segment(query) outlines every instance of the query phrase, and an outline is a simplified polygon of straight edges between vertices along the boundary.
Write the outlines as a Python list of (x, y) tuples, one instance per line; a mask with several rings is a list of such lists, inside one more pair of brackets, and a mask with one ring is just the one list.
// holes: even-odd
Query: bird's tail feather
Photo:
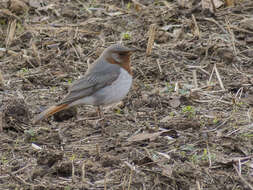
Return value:
[(33, 122), (34, 124), (54, 114), (58, 112), (67, 108), (68, 108), (69, 104), (61, 104), (63, 105), (58, 105), (52, 106), (47, 109), (34, 118)]

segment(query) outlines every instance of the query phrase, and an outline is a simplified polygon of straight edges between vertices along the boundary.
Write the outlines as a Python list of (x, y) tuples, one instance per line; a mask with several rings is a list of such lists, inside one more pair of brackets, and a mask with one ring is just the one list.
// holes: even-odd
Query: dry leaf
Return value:
[(253, 32), (253, 18), (245, 18), (247, 19), (242, 19), (244, 20), (240, 21), (239, 26), (245, 29), (252, 30)]
[(235, 4), (235, 0), (225, 0), (226, 7), (227, 6), (234, 6)]
[(107, 15), (112, 16), (118, 16), (124, 14), (124, 13), (119, 11), (117, 12), (103, 12)]
[(172, 173), (172, 168), (169, 166), (159, 165), (162, 169), (162, 174), (166, 176), (171, 177)]
[(169, 115), (167, 116), (160, 120), (162, 121), (159, 122), (165, 123), (169, 121), (169, 120), (173, 118), (174, 117)]
[(202, 7), (203, 10), (208, 9), (212, 12), (216, 11), (214, 10), (221, 7), (224, 3), (220, 0), (203, 0), (201, 1)]
[(43, 6), (46, 6), (45, 2), (42, 1), (44, 0), (29, 0), (29, 6), (33, 8), (39, 8)]
[(179, 5), (180, 6), (184, 8), (188, 8), (191, 9), (192, 7), (192, 1), (190, 0), (177, 0), (177, 2)]
[(184, 32), (182, 28), (178, 29), (174, 29), (173, 31), (173, 35), (175, 39), (175, 41), (179, 40), (183, 38), (185, 33)]
[(23, 1), (19, 0), (10, 0), (9, 9), (13, 12), (14, 12), (18, 14), (23, 14), (29, 10), (29, 8)]
[(0, 88), (3, 87), (4, 83), (4, 81), (1, 71), (0, 72)]
[(16, 20), (13, 20), (9, 22), (8, 27), (8, 34), (6, 40), (6, 47), (8, 47), (10, 45), (14, 38), (16, 29)]
[(233, 53), (233, 50), (232, 50), (228, 48), (219, 48), (217, 51), (217, 55), (223, 60), (230, 63), (231, 62), (232, 62), (235, 57)]
[(136, 11), (137, 12), (141, 11), (141, 10), (146, 8), (147, 7), (136, 0), (132, 0), (134, 7), (134, 8)]
[(178, 97), (176, 97), (170, 100), (169, 101), (169, 105), (174, 108), (176, 108), (180, 106), (181, 102), (180, 103), (180, 98)]
[(192, 30), (193, 35), (199, 38), (200, 36), (200, 32), (198, 24), (194, 15), (193, 13), (192, 15), (192, 19), (193, 23)]
[(20, 20), (20, 18), (7, 9), (0, 9), (0, 17), (12, 17), (17, 19)]
[(220, 0), (213, 0), (213, 2), (215, 6), (215, 8), (221, 8), (219, 7), (223, 6), (224, 2)]

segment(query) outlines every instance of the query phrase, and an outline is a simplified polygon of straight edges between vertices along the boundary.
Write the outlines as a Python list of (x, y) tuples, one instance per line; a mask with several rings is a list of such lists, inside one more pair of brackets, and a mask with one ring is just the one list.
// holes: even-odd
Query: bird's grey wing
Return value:
[(69, 88), (69, 92), (67, 95), (59, 104), (68, 104), (77, 100), (84, 97), (92, 95), (93, 93), (102, 88), (108, 85), (109, 85), (117, 79), (120, 73), (120, 70), (118, 69), (113, 70), (115, 71), (105, 72), (106, 71), (100, 72), (90, 73), (84, 76), (72, 84), (73, 85)]

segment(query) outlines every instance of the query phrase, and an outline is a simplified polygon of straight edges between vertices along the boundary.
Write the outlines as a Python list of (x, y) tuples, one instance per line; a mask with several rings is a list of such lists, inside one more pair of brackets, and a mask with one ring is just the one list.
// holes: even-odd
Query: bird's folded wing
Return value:
[(119, 70), (114, 70), (116, 71), (104, 72), (105, 71), (101, 72), (91, 73), (84, 76), (72, 84), (73, 85), (69, 88), (69, 92), (65, 98), (59, 103), (56, 105), (68, 104), (73, 102), (81, 98), (89, 96), (96, 92), (96, 91), (109, 85), (113, 83), (118, 77), (120, 73)]

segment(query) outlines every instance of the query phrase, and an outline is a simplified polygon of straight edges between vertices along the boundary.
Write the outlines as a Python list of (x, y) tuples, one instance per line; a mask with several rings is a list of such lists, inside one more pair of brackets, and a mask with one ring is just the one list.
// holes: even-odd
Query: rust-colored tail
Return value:
[(60, 105), (52, 106), (47, 109), (34, 118), (33, 122), (34, 124), (54, 114), (62, 110), (66, 109), (69, 105), (67, 104), (64, 104)]

